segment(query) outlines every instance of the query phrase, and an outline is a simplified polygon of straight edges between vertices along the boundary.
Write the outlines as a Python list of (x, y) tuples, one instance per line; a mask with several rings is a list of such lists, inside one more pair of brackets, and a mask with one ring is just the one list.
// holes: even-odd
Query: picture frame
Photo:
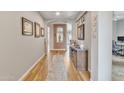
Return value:
[(78, 40), (84, 40), (85, 38), (85, 24), (80, 25), (77, 29), (77, 34)]
[(82, 16), (81, 19), (82, 25), (85, 21), (85, 16)]
[(41, 36), (44, 37), (45, 36), (45, 32), (44, 28), (41, 28)]
[(33, 35), (33, 22), (29, 20), (26, 18), (22, 17), (21, 20), (22, 18), (22, 35), (31, 36)]
[(35, 37), (38, 38), (41, 36), (41, 28), (39, 23), (35, 22), (34, 23), (35, 33)]

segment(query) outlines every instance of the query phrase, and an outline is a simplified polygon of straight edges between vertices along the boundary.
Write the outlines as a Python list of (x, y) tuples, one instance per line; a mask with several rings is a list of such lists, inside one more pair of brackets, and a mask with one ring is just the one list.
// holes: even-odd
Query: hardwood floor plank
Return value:
[[(59, 63), (57, 63), (58, 66), (60, 61), (61, 64), (59, 64), (62, 65), (61, 61), (62, 62), (63, 62), (64, 66), (61, 66), (60, 67), (60, 69), (64, 69), (65, 66), (65, 68), (67, 70), (63, 70), (64, 72), (59, 71), (62, 73), (67, 73), (67, 76), (65, 75), (67, 77), (63, 77), (63, 78), (67, 78), (68, 81), (79, 81), (84, 79), (81, 79), (81, 75), (80, 74), (76, 69), (71, 61), (71, 60), (67, 51), (65, 51), (53, 50), (49, 52), (44, 58), (39, 61), (41, 62), (38, 62), (34, 68), (25, 76), (23, 80), (26, 81), (44, 81), (48, 78), (48, 74), (52, 73), (50, 72), (52, 71), (48, 70), (50, 68), (48, 68), (50, 64), (49, 65), (49, 61), (52, 65), (53, 66), (57, 65), (53, 63), (51, 62), (57, 60), (55, 61)], [(52, 75), (57, 75), (56, 73)], [(57, 72), (56, 70), (55, 72)], [(61, 79), (63, 80), (65, 79)], [(54, 57), (54, 60), (53, 59)], [(60, 59), (61, 57), (61, 60)], [(63, 61), (62, 60), (63, 58)]]

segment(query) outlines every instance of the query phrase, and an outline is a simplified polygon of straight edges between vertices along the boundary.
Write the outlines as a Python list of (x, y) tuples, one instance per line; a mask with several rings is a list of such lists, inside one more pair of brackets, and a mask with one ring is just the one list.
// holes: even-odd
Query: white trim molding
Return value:
[(39, 61), (45, 57), (45, 54), (41, 56), (30, 68), (20, 77), (18, 81), (22, 81), (27, 74), (34, 68)]

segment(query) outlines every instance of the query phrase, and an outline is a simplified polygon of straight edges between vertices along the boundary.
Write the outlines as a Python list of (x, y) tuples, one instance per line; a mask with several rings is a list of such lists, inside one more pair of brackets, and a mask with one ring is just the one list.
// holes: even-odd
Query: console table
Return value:
[(73, 63), (75, 67), (78, 71), (87, 71), (88, 69), (88, 51), (85, 49), (76, 48), (75, 46), (70, 46), (70, 54), (71, 60)]

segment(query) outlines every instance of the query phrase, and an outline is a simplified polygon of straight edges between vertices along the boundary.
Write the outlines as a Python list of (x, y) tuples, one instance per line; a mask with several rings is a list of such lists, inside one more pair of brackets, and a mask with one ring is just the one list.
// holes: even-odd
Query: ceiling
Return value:
[(116, 21), (123, 19), (124, 19), (124, 11), (114, 11), (113, 16), (113, 20)]
[[(76, 11), (40, 11), (41, 16), (46, 20), (50, 20), (59, 19), (69, 19), (73, 20), (82, 12)], [(56, 15), (56, 12), (59, 12), (60, 14), (61, 15)]]

